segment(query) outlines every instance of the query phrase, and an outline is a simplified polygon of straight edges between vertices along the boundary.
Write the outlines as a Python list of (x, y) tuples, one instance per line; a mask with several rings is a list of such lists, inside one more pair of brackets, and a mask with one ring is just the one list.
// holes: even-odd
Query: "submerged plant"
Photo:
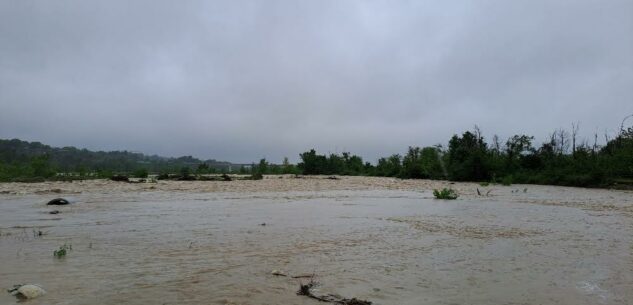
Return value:
[(457, 199), (459, 195), (457, 194), (455, 190), (448, 188), (444, 188), (441, 190), (434, 189), (433, 194), (434, 195), (436, 199), (441, 199), (452, 200)]
[(65, 244), (61, 246), (60, 245), (59, 249), (54, 251), (54, 257), (59, 258), (65, 257), (68, 251), (72, 250), (72, 245), (69, 245)]

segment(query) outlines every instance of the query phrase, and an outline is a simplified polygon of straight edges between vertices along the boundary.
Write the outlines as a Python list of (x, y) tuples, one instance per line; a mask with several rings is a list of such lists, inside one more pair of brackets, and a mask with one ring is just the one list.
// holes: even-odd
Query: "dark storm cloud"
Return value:
[(374, 161), (376, 157), (403, 151), (409, 145), (431, 145), (445, 142), (451, 135), (479, 125), (487, 136), (497, 133), (503, 138), (516, 133), (529, 133), (541, 140), (556, 127), (570, 127), (571, 121), (580, 121), (583, 136), (617, 127), (624, 116), (633, 112), (633, 1), (292, 1), (98, 1), (11, 1), (0, 1), (0, 138), (23, 138), (59, 146), (70, 145), (104, 150), (125, 149), (175, 156), (184, 154), (246, 163), (264, 156), (277, 163), (284, 155), (296, 160), (298, 153), (310, 148), (326, 152), (349, 150)]

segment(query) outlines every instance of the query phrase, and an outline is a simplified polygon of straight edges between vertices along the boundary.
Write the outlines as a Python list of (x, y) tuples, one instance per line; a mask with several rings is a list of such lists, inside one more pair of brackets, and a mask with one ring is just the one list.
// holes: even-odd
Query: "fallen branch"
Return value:
[(330, 294), (326, 295), (318, 296), (312, 292), (312, 288), (319, 284), (312, 279), (306, 285), (300, 283), (300, 288), (298, 292), (297, 290), (297, 295), (302, 295), (319, 301), (342, 305), (371, 305), (372, 303), (371, 301), (359, 300), (355, 298), (349, 299), (340, 297), (340, 296)]

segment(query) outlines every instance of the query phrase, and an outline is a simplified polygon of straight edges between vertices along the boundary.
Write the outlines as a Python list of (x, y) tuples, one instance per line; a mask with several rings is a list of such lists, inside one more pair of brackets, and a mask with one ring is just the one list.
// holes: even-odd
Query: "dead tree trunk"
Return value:
[(576, 151), (576, 140), (579, 129), (579, 122), (572, 122), (572, 156), (574, 156)]

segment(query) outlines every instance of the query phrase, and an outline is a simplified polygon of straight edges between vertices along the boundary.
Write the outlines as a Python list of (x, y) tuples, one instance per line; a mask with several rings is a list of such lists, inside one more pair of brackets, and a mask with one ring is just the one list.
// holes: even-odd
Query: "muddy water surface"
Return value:
[[(290, 277), (313, 274), (320, 284), (316, 292), (366, 299), (378, 304), (629, 304), (633, 301), (633, 195), (629, 192), (548, 187), (497, 187), (489, 197), (474, 195), (475, 185), (455, 185), (465, 195), (454, 201), (433, 200), (430, 190), (339, 190), (219, 192), (146, 189), (115, 191), (106, 189), (63, 193), (29, 192), (0, 194), (0, 288), (6, 289), (17, 283), (38, 283), (49, 292), (39, 299), (29, 300), (30, 304), (320, 304), (315, 301), (295, 294), (300, 280)], [(53, 207), (44, 204), (58, 195), (75, 201), (69, 206)], [(53, 258), (53, 251), (65, 243), (73, 246), (64, 259)], [(16, 299), (3, 291), (0, 295), (0, 304), (16, 304)], [(273, 276), (271, 270), (279, 270), (289, 276)], [(59, 210), (61, 214), (51, 215), (50, 210)]]

